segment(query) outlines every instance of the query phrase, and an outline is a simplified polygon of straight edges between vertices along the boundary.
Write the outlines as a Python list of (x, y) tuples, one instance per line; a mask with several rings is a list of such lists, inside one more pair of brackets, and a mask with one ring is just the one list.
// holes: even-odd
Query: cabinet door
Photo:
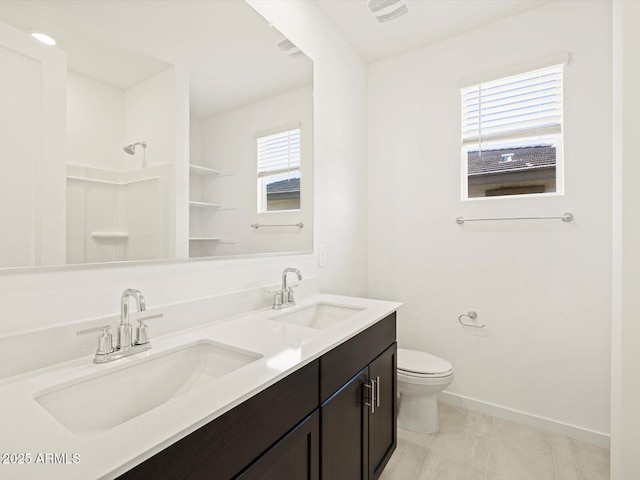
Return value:
[(236, 478), (239, 480), (319, 480), (319, 412), (316, 411), (265, 453), (251, 466)]
[(363, 405), (363, 386), (367, 379), (367, 367), (355, 376), (325, 402), (321, 405), (321, 479), (326, 480), (365, 480), (368, 476), (368, 458), (367, 441), (368, 433), (367, 410)]
[(369, 379), (375, 381), (376, 399), (374, 413), (369, 413), (369, 453), (368, 470), (370, 479), (378, 479), (395, 448), (397, 440), (396, 413), (397, 391), (396, 387), (397, 347), (395, 343), (369, 364)]

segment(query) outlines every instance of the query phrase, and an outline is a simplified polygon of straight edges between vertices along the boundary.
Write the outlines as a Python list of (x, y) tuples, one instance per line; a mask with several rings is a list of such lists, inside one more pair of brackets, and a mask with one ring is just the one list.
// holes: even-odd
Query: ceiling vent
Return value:
[(293, 55), (297, 54), (301, 52), (299, 48), (289, 40), (285, 39), (278, 42), (277, 46), (284, 52), (288, 55)]
[(408, 8), (406, 4), (406, 0), (368, 0), (367, 3), (369, 9), (379, 22), (382, 23), (398, 18), (408, 12)]

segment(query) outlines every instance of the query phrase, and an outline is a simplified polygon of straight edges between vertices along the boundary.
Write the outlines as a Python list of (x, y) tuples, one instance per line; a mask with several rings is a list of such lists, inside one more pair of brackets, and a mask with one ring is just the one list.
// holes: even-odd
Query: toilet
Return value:
[(397, 362), (397, 372), (399, 403), (398, 416), (398, 426), (405, 429), (421, 433), (433, 433), (439, 429), (437, 399), (437, 393), (445, 389), (453, 381), (453, 366), (447, 361), (434, 355), (419, 351), (406, 349), (398, 349)]

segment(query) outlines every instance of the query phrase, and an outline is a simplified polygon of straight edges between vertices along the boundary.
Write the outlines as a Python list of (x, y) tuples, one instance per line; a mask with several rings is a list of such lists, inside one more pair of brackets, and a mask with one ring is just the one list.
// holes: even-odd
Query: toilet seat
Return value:
[(423, 352), (407, 349), (398, 349), (397, 366), (398, 372), (408, 377), (421, 378), (437, 378), (450, 376), (453, 372), (453, 366), (447, 361), (434, 355)]
[(422, 378), (426, 379), (431, 378), (437, 378), (448, 377), (452, 375), (454, 371), (450, 370), (447, 372), (437, 374), (408, 372), (400, 369), (398, 369), (398, 373), (406, 377), (418, 379)]

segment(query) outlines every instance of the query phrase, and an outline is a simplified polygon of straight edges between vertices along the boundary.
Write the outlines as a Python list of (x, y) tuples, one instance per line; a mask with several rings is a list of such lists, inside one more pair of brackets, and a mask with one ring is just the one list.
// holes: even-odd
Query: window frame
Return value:
[[(481, 201), (511, 198), (530, 198), (560, 196), (564, 196), (564, 133), (565, 75), (564, 66), (567, 61), (559, 61), (548, 64), (520, 70), (482, 81), (476, 81), (460, 86), (460, 96), (461, 180), (461, 201)], [(501, 82), (505, 84), (518, 77), (534, 76), (540, 72), (557, 70), (560, 75), (559, 82), (560, 90), (559, 97), (560, 101), (559, 112), (560, 119), (556, 127), (536, 127), (520, 130), (520, 132), (512, 130), (502, 134), (490, 134), (488, 139), (484, 140), (480, 128), (476, 142), (464, 137), (466, 122), (469, 118), (465, 116), (465, 93), (476, 89), (480, 89), (487, 85), (497, 84)], [(502, 145), (505, 150), (514, 148), (509, 142), (513, 144), (529, 140), (533, 142), (540, 142), (546, 139), (551, 139), (555, 145), (555, 181), (556, 187), (554, 192), (469, 197), (468, 155), (469, 151), (496, 150), (498, 145)], [(509, 183), (505, 183), (505, 188)]]
[[(302, 129), (300, 123), (297, 123), (261, 132), (255, 135), (256, 143), (256, 157), (257, 199), (257, 214), (270, 214), (275, 213), (298, 212), (302, 211), (302, 164), (303, 160), (302, 155)], [(297, 131), (297, 144), (298, 153), (296, 165), (291, 166), (291, 146), (289, 146), (288, 157), (288, 164), (286, 168), (282, 168), (270, 170), (261, 170), (260, 163), (260, 141), (266, 138), (276, 136), (281, 136)], [(299, 208), (290, 209), (268, 210), (267, 187), (269, 178), (278, 176), (289, 175), (288, 178), (297, 178), (289, 174), (296, 173), (300, 180), (299, 201)]]

